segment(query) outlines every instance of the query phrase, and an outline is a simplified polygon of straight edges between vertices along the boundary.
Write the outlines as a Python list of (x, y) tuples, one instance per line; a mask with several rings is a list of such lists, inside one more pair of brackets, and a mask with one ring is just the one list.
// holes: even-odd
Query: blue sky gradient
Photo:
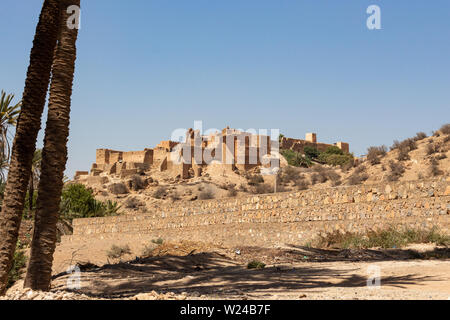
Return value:
[[(72, 176), (75, 170), (87, 170), (95, 159), (95, 149), (102, 147), (123, 150), (137, 150), (154, 146), (161, 140), (169, 139), (173, 129), (193, 127), (194, 120), (202, 120), (205, 128), (279, 128), (286, 136), (303, 138), (306, 132), (317, 132), (320, 142), (348, 141), (355, 155), (363, 154), (370, 145), (391, 145), (393, 140), (415, 135), (419, 131), (431, 132), (450, 120), (450, 4), (448, 0), (421, 1), (354, 0), (340, 1), (310, 0), (170, 0), (90, 1), (82, 0), (82, 23), (78, 43), (78, 55), (74, 87), (67, 176)], [(34, 33), (42, 2), (35, 0), (2, 0), (0, 14), (0, 88), (21, 98)], [(369, 31), (366, 26), (366, 8), (372, 4), (380, 5), (382, 14), (382, 30)], [(42, 146), (43, 133), (40, 132), (38, 146)]]

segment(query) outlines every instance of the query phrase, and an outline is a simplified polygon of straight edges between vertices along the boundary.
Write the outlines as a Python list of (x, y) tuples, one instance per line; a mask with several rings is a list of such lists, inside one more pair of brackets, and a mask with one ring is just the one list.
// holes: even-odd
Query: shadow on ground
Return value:
[[(284, 291), (307, 289), (321, 289), (335, 287), (365, 287), (367, 283), (367, 275), (349, 265), (340, 264), (342, 268), (332, 267), (326, 262), (386, 261), (437, 258), (449, 258), (449, 248), (437, 248), (432, 251), (420, 253), (412, 250), (391, 249), (387, 250), (330, 250), (291, 246), (286, 249), (270, 249), (250, 247), (242, 248), (238, 254), (223, 254), (215, 252), (206, 252), (181, 256), (168, 255), (136, 259), (132, 261), (105, 265), (101, 267), (90, 265), (81, 265), (83, 289), (80, 291), (86, 295), (112, 298), (129, 297), (140, 293), (153, 291), (162, 292), (187, 292), (188, 294), (209, 295), (228, 298), (267, 292), (274, 293)], [(383, 277), (383, 284), (401, 288), (407, 285), (416, 284), (426, 281), (440, 281), (434, 277), (410, 275)], [(67, 274), (54, 275), (53, 286), (55, 290), (66, 290)], [(269, 266), (261, 270), (248, 270), (245, 265), (252, 260), (264, 261)]]

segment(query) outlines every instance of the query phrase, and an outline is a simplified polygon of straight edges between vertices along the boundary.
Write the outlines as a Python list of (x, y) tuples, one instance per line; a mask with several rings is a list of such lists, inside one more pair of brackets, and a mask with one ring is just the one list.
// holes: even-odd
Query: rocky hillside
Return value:
[[(314, 162), (308, 167), (297, 167), (289, 166), (283, 158), (281, 162), (281, 170), (277, 178), (277, 192), (311, 189), (342, 185), (371, 184), (383, 181), (402, 181), (426, 179), (434, 177), (450, 175), (450, 124), (444, 126), (429, 137), (423, 133), (418, 133), (417, 136), (400, 142), (396, 140), (390, 148), (384, 146), (368, 148), (368, 153), (366, 157), (341, 166), (330, 166)], [(192, 201), (219, 198), (237, 197), (252, 194), (274, 193), (274, 177), (261, 175), (258, 168), (251, 172), (227, 171), (212, 166), (207, 169), (203, 176), (186, 180), (171, 177), (155, 168), (124, 179), (110, 176), (98, 177), (90, 177), (80, 182), (92, 189), (96, 198), (102, 201), (112, 200), (120, 203), (122, 213), (144, 212), (161, 204), (182, 200), (188, 200)]]

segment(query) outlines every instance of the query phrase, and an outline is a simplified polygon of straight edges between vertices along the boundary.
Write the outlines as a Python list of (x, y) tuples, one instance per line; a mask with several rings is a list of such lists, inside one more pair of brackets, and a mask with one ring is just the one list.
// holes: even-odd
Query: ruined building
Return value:
[[(257, 167), (262, 167), (275, 169), (280, 167), (280, 157), (278, 151), (278, 141), (272, 141), (270, 136), (253, 134), (233, 129), (228, 128), (208, 135), (203, 135), (198, 131), (189, 128), (184, 142), (162, 141), (153, 149), (146, 149), (142, 151), (127, 152), (104, 149), (98, 149), (96, 153), (96, 161), (92, 166), (91, 171), (77, 172), (75, 178), (88, 175), (94, 176), (105, 175), (115, 175), (122, 178), (152, 169), (167, 173), (171, 176), (186, 179), (200, 176), (208, 166), (219, 166), (221, 170), (232, 170), (247, 171)], [(323, 151), (334, 145), (318, 143), (316, 134), (312, 133), (306, 135), (306, 140), (282, 138), (279, 148), (284, 149), (291, 149), (302, 153), (305, 146), (311, 146)], [(341, 142), (334, 144), (345, 152), (349, 152), (349, 144)]]
[(323, 152), (332, 146), (336, 146), (344, 152), (349, 154), (349, 144), (344, 142), (338, 142), (334, 144), (330, 144), (320, 143), (317, 142), (317, 133), (307, 133), (305, 140), (288, 138), (284, 137), (280, 140), (280, 149), (285, 150), (292, 150), (300, 153), (304, 153), (304, 148), (308, 146), (316, 148), (319, 152)]

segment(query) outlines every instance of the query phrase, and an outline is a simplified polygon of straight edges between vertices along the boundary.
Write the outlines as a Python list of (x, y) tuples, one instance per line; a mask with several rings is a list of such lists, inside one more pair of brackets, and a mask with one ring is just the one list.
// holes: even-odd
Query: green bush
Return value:
[(76, 218), (84, 218), (108, 216), (117, 214), (120, 207), (116, 202), (109, 201), (105, 202), (97, 201), (94, 197), (91, 190), (88, 190), (83, 184), (71, 184), (63, 189), (61, 201), (61, 217), (68, 220), (72, 220)]
[(20, 279), (27, 261), (27, 258), (24, 253), (21, 246), (20, 241), (18, 241), (15, 252), (14, 253), (13, 260), (13, 264), (11, 269), (8, 275), (7, 284), (7, 288), (9, 288), (14, 285), (14, 283)]
[(159, 239), (153, 239), (151, 242), (158, 245), (162, 245), (164, 242), (165, 241), (161, 238), (157, 238)]
[(333, 166), (342, 166), (353, 162), (355, 160), (354, 159), (353, 155), (349, 154), (339, 154), (321, 153), (318, 159), (320, 162)]
[(312, 163), (311, 159), (305, 156), (298, 152), (291, 150), (283, 150), (281, 153), (285, 158), (289, 165), (296, 167), (308, 167), (312, 165)]
[(353, 162), (354, 158), (352, 154), (344, 153), (345, 152), (336, 146), (330, 146), (323, 152), (318, 156), (318, 161), (324, 164), (327, 164), (333, 166), (342, 166)]
[(306, 146), (304, 149), (305, 156), (311, 159), (317, 159), (320, 154), (320, 152), (315, 148), (310, 146)]
[(263, 269), (267, 266), (263, 262), (255, 260), (254, 260), (250, 262), (249, 262), (247, 266), (248, 269)]

